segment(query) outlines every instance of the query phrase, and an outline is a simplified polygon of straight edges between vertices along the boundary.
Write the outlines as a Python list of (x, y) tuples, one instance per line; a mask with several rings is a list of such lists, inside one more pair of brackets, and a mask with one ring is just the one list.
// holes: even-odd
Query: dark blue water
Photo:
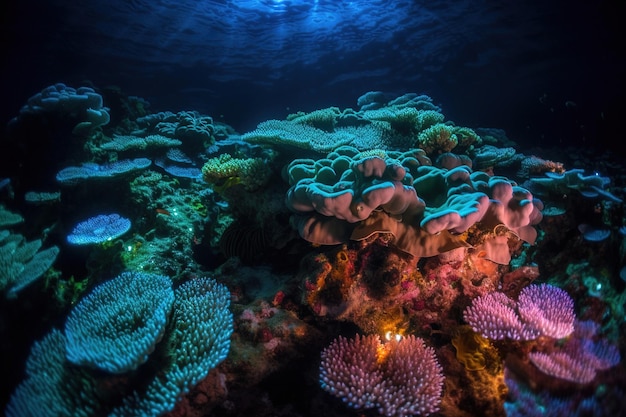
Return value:
[(381, 90), (400, 94), (410, 91), (429, 94), (442, 104), (447, 116), (461, 125), (502, 127), (519, 142), (530, 143), (548, 142), (576, 144), (609, 140), (611, 129), (618, 129), (617, 108), (623, 100), (625, 66), (622, 52), (624, 6), (617, 2), (469, 1), (440, 2), (367, 0), (355, 1), (308, 0), (182, 1), (155, 0), (73, 2), (68, 0), (35, 1), (29, 0), (4, 5), (3, 21), (2, 121), (13, 117), (26, 98), (50, 84), (61, 81), (76, 86), (88, 80), (97, 86), (118, 85), (128, 94), (141, 96), (151, 101), (154, 110), (194, 109), (216, 117), (222, 114), (227, 122), (242, 131), (254, 128), (258, 122), (299, 110), (307, 111), (328, 106), (351, 107), (364, 91)]

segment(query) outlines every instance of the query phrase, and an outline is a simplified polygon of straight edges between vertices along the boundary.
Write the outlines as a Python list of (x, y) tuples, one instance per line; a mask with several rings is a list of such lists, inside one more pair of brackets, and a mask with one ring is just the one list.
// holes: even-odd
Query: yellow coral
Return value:
[(316, 110), (309, 113), (301, 112), (288, 115), (286, 119), (293, 122), (308, 125), (327, 132), (333, 132), (335, 127), (337, 118), (341, 115), (340, 109), (336, 107), (330, 107), (325, 109)]
[(482, 140), (475, 131), (469, 128), (465, 127), (454, 127), (454, 133), (457, 138), (458, 142), (458, 146), (465, 148), (469, 148), (471, 146), (478, 146), (482, 144)]
[(481, 370), (486, 368), (491, 358), (498, 357), (497, 352), (488, 340), (479, 334), (475, 332), (468, 326), (463, 326), (458, 329), (456, 334), (452, 339), (452, 343), (456, 350), (456, 358), (469, 370)]
[(421, 132), (418, 137), (419, 147), (425, 151), (428, 154), (449, 152), (458, 145), (458, 141), (457, 137), (454, 133), (454, 128), (445, 124), (439, 123), (428, 128)]
[(378, 157), (384, 160), (388, 158), (388, 155), (386, 151), (381, 149), (369, 149), (371, 150), (366, 150), (358, 153), (354, 158), (354, 160), (359, 160), (371, 157)]
[(218, 187), (231, 186), (241, 184), (246, 190), (251, 191), (255, 190), (265, 185), (269, 179), (271, 172), (268, 166), (262, 158), (250, 158), (244, 159), (234, 158), (228, 154), (222, 154), (218, 157), (209, 159), (202, 168), (203, 179), (208, 183), (212, 184)]

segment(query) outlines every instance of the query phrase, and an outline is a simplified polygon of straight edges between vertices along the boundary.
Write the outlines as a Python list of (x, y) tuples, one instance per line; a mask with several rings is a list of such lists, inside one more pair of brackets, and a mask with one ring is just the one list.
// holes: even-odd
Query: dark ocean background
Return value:
[(37, 1), (27, 0), (2, 4), (2, 124), (15, 116), (27, 98), (56, 81), (76, 86), (89, 82), (98, 87), (117, 85), (127, 94), (143, 97), (152, 104), (152, 111), (193, 109), (223, 120), (240, 131), (252, 130), (260, 121), (298, 111), (308, 111), (329, 106), (356, 107), (356, 98), (367, 91), (380, 90), (396, 96), (409, 92), (428, 94), (436, 100), (450, 120), (471, 127), (495, 127), (505, 129), (511, 138), (523, 144), (618, 145), (617, 135), (622, 131), (619, 118), (625, 95), (624, 24), (624, 1), (464, 1), (444, 2), (363, 0), (359, 1), (306, 0), (184, 1), (97, 1), (77, 2), (65, 0)]

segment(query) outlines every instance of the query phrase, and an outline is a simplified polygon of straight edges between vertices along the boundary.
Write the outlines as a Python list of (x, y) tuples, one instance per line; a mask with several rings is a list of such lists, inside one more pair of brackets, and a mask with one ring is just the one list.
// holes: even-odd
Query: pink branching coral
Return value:
[(414, 415), (425, 416), (438, 411), (444, 378), (441, 368), (436, 359), (433, 349), (426, 346), (422, 339), (410, 336), (399, 341), (393, 340), (386, 345), (389, 355), (384, 363), (385, 389), (379, 398), (379, 412), (386, 416), (407, 416)]
[(573, 332), (575, 316), (573, 308), (573, 300), (563, 289), (546, 284), (526, 286), (521, 292), (517, 302), (500, 293), (494, 292), (474, 299), (472, 303), (464, 312), (464, 319), (475, 331), (490, 339), (533, 340), (540, 336), (563, 338)]
[(567, 336), (574, 331), (574, 321), (575, 319), (573, 299), (563, 289), (546, 284), (539, 285), (531, 285), (523, 289), (520, 294), (518, 300), (518, 311), (522, 319), (528, 326), (533, 328), (541, 335), (556, 338), (562, 338)]
[(557, 344), (554, 350), (550, 353), (538, 352), (529, 352), (529, 359), (537, 368), (548, 375), (578, 383), (588, 383), (594, 379), (597, 371), (610, 368), (618, 364), (620, 360), (620, 356), (618, 348), (603, 339), (596, 340), (596, 332), (599, 326), (595, 323), (590, 321), (576, 322), (574, 331), (563, 345)]
[(377, 408), (380, 413), (388, 417), (401, 417), (414, 415), (425, 416), (437, 411), (440, 403), (444, 378), (441, 367), (437, 360), (433, 349), (426, 346), (422, 339), (412, 336), (382, 344), (378, 336), (357, 336), (353, 339), (349, 340), (341, 336), (333, 341), (322, 353), (322, 361), (320, 367), (320, 381), (322, 388), (345, 402), (348, 406), (358, 409)]
[(340, 398), (350, 407), (360, 409), (373, 408), (376, 404), (376, 399), (382, 390), (383, 375), (378, 365), (378, 351), (381, 345), (378, 336), (357, 336), (353, 339), (349, 340), (341, 336), (334, 340), (322, 353), (322, 362), (320, 368), (320, 382), (323, 389)]
[(504, 293), (496, 292), (492, 292), (476, 298), (472, 302), (472, 303), (464, 312), (464, 320), (478, 333), (489, 339), (498, 340), (506, 339), (521, 340), (534, 339), (537, 335), (525, 327), (521, 321), (516, 311), (516, 305), (515, 301), (507, 297)]

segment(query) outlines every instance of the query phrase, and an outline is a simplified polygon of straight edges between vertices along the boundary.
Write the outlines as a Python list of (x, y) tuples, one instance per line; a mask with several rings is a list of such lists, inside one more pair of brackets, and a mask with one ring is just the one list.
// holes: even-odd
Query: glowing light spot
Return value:
[(385, 334), (385, 339), (386, 341), (390, 341), (394, 338), (396, 342), (399, 342), (402, 338), (403, 337), (401, 334), (395, 333), (391, 331), (387, 331)]

